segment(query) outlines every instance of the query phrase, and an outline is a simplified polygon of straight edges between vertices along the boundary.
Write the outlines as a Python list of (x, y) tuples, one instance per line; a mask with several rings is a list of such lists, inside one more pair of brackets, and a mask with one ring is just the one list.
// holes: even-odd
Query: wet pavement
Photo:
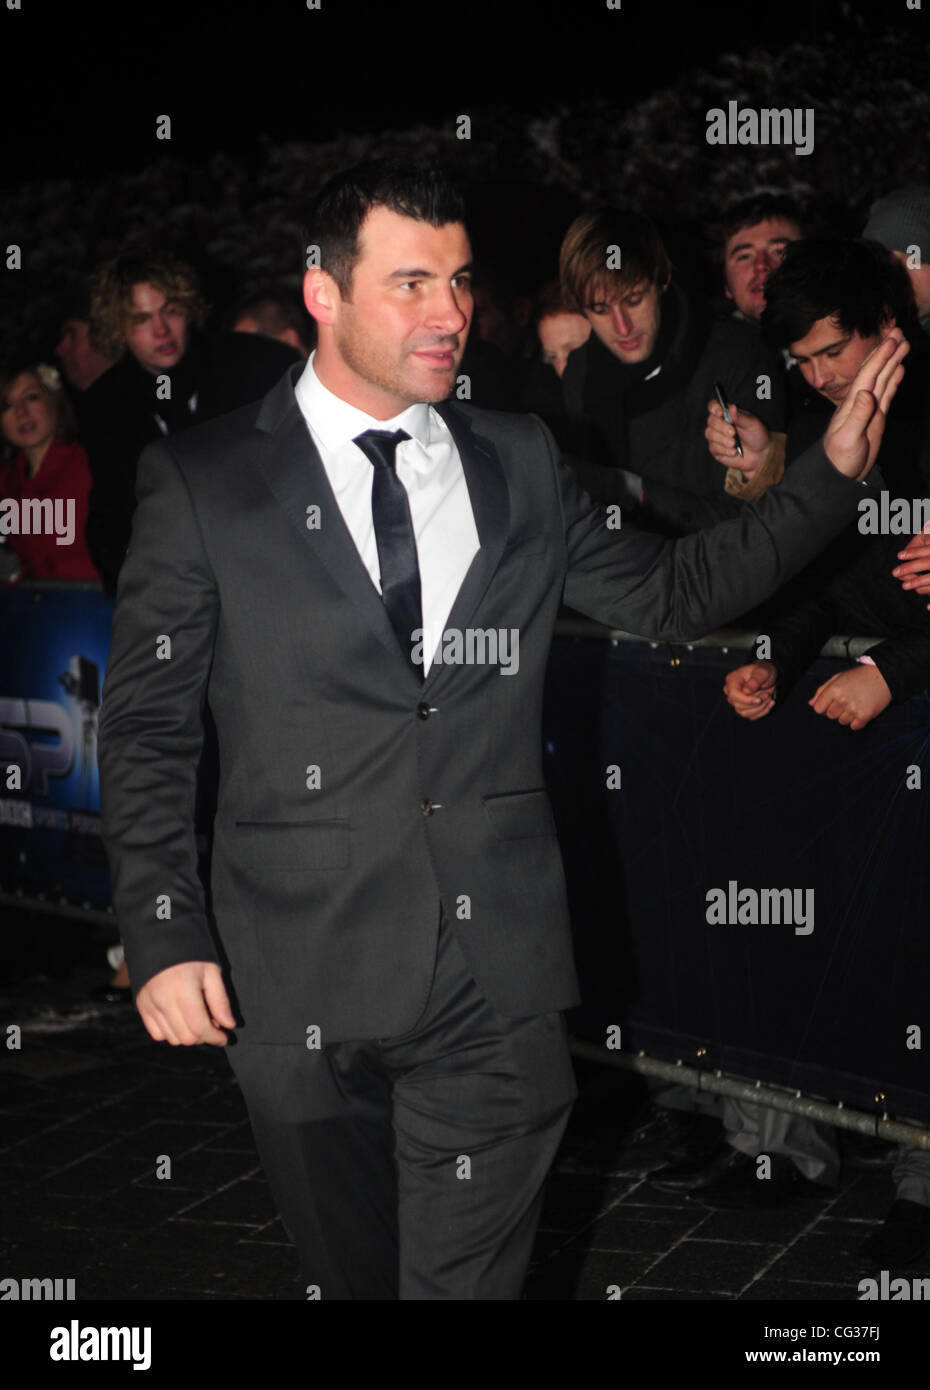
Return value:
[[(77, 1300), (302, 1300), (296, 1256), (277, 1218), (253, 1143), (243, 1101), (219, 1048), (175, 1049), (151, 1042), (131, 1006), (92, 1004), (89, 991), (107, 978), (102, 956), (100, 968), (81, 959), (60, 979), (21, 964), (0, 987), (0, 1192), (0, 1275), (74, 1278)], [(643, 1177), (643, 1154), (629, 1141), (644, 1100), (642, 1083), (610, 1068), (578, 1062), (580, 1096), (547, 1195), (526, 1292), (527, 1301), (703, 1301), (855, 1302), (860, 1280), (872, 1272), (857, 1252), (893, 1198), (889, 1167), (875, 1143), (867, 1169), (846, 1164), (838, 1191), (818, 1198), (791, 1198), (772, 1210), (717, 1211), (657, 1190)], [(906, 1273), (930, 1277), (930, 1258)], [(19, 1047), (10, 1047), (10, 1026), (20, 1028)]]

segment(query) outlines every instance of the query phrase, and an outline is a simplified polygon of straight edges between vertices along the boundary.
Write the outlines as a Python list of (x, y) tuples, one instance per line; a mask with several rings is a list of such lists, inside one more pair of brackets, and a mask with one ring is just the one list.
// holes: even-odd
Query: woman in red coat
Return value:
[(91, 479), (86, 453), (76, 440), (73, 416), (56, 368), (41, 364), (0, 372), (0, 430), (3, 446), (3, 461), (0, 465), (0, 531), (7, 550), (16, 553), (22, 572), (9, 577), (28, 579), (98, 579), (98, 575), (87, 551), (84, 535)]

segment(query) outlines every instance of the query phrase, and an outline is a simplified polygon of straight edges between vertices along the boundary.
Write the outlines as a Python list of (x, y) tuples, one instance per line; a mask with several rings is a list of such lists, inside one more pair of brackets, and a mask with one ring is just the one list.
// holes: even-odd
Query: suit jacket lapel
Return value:
[[(495, 445), (488, 439), (475, 433), (470, 418), (452, 403), (445, 402), (435, 407), (451, 431), (462, 462), (480, 545), (465, 576), (446, 622), (446, 628), (463, 631), (469, 626), (501, 559), (509, 533), (510, 508), (508, 486)], [(434, 665), (428, 674), (427, 684), (446, 667)]]
[[(261, 473), (298, 533), (365, 619), (382, 645), (397, 658), (398, 664), (416, 682), (416, 672), (404, 657), (378, 592), (363, 563), (337, 503), (322, 462), (295, 398), (294, 387), (303, 366), (297, 363), (263, 400), (255, 426), (266, 435), (267, 445), (258, 462)], [(464, 630), (478, 607), (503, 553), (509, 529), (509, 492), (497, 452), (492, 442), (474, 432), (468, 416), (448, 401), (435, 407), (452, 433), (461, 458), (480, 545), (465, 576), (445, 627)], [(307, 508), (314, 504), (320, 507), (320, 529), (307, 529)], [(428, 674), (427, 683), (445, 668), (433, 666)]]
[[(294, 527), (340, 588), (355, 605), (385, 648), (397, 657), (400, 668), (407, 667), (414, 682), (417, 674), (404, 657), (380, 596), (360, 556), (340, 510), (321, 459), (294, 395), (294, 386), (304, 366), (296, 364), (263, 400), (256, 425), (267, 434), (268, 446), (259, 460), (260, 471)], [(314, 504), (320, 507), (319, 529), (308, 529), (307, 507)]]

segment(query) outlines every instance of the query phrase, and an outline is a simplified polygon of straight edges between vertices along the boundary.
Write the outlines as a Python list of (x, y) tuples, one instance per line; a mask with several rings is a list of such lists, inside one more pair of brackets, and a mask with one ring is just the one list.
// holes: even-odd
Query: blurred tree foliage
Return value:
[[(700, 230), (731, 200), (762, 188), (787, 190), (809, 206), (817, 224), (855, 234), (873, 198), (905, 182), (927, 182), (930, 141), (930, 60), (920, 44), (899, 34), (870, 39), (852, 25), (850, 32), (823, 43), (727, 55), (628, 108), (602, 95), (540, 116), (523, 113), (504, 103), (472, 114), (471, 140), (456, 140), (454, 129), (418, 128), (367, 136), (345, 135), (323, 144), (263, 142), (251, 159), (224, 151), (197, 165), (165, 157), (137, 171), (92, 184), (66, 180), (30, 184), (4, 200), (2, 245), (22, 246), (22, 270), (1, 273), (0, 358), (24, 351), (49, 355), (62, 289), (122, 244), (143, 241), (166, 245), (198, 266), (210, 301), (218, 307), (269, 279), (298, 290), (304, 259), (303, 209), (329, 173), (360, 159), (387, 152), (446, 159), (471, 188), (479, 258), (496, 263), (514, 280), (522, 275), (529, 286), (554, 273), (560, 233), (579, 205), (604, 198), (637, 206), (661, 222), (678, 263), (695, 262)], [(707, 112), (734, 100), (742, 107), (812, 108), (815, 146), (809, 155), (797, 156), (792, 146), (714, 146), (706, 144)]]

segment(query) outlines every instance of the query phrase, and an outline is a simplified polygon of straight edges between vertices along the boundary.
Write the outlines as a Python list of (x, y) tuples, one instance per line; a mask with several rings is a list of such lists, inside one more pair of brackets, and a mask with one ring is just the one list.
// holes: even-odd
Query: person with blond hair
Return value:
[(566, 308), (585, 317), (593, 329), (588, 341), (569, 355), (562, 382), (568, 416), (589, 428), (592, 446), (576, 476), (595, 501), (624, 506), (643, 526), (672, 535), (690, 532), (740, 514), (743, 503), (725, 493), (725, 475), (708, 449), (704, 436), (707, 404), (718, 381), (729, 398), (760, 416), (771, 430), (782, 430), (784, 405), (781, 363), (754, 330), (739, 320), (714, 321), (710, 307), (679, 277), (657, 228), (646, 215), (627, 209), (602, 206), (586, 209), (567, 229), (560, 252), (560, 279)]
[(207, 307), (192, 268), (167, 254), (141, 249), (121, 252), (100, 267), (91, 286), (91, 340), (99, 351), (119, 360), (87, 390), (81, 404), (81, 423), (93, 477), (87, 532), (88, 547), (108, 593), (115, 593), (118, 574), (126, 552), (135, 508), (136, 463), (145, 445), (204, 420), (220, 416), (263, 395), (299, 357), (290, 347), (257, 335), (206, 332)]

